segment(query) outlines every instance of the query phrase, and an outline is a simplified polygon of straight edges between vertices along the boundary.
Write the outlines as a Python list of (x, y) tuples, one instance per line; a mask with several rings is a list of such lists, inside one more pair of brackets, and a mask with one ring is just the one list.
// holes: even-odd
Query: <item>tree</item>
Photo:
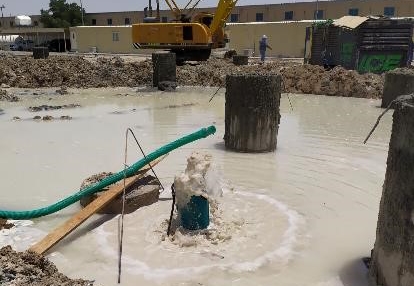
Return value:
[(85, 14), (85, 10), (81, 8), (78, 4), (74, 3), (66, 3), (66, 0), (50, 0), (49, 6), (49, 10), (41, 10), (41, 15), (40, 20), (46, 28), (65, 28), (82, 25), (82, 13)]

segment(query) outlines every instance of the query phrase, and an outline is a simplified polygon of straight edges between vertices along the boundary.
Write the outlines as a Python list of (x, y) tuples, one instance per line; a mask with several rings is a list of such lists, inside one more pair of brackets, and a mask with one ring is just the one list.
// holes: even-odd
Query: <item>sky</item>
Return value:
[[(125, 11), (132, 11), (141, 10), (148, 5), (148, 0), (82, 0), (83, 6), (87, 12), (102, 12)], [(49, 0), (0, 0), (0, 7), (2, 4), (6, 7), (2, 10), (4, 16), (27, 15), (35, 15), (40, 14), (40, 9), (48, 9)], [(305, 2), (302, 0), (298, 1), (294, 0), (239, 0), (236, 6), (256, 4), (274, 4), (290, 2)], [(219, 0), (201, 0), (199, 7), (215, 7)], [(176, 2), (181, 8), (190, 0), (176, 0)], [(161, 8), (167, 8), (164, 0), (160, 0)], [(75, 2), (80, 5), (80, 0), (67, 0), (68, 3)], [(155, 0), (153, 0), (153, 7), (155, 7)]]

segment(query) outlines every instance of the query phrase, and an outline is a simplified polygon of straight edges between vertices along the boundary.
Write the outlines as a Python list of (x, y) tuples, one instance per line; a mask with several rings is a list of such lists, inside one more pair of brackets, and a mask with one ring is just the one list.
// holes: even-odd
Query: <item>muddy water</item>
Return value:
[[(0, 116), (0, 146), (2, 185), (0, 192), (0, 208), (5, 209), (30, 209), (47, 205), (76, 191), (84, 178), (94, 173), (119, 170), (122, 166), (126, 127), (132, 128), (146, 151), (150, 151), (181, 136), (214, 123), (218, 130), (216, 134), (171, 153), (156, 169), (167, 189), (175, 175), (185, 170), (187, 157), (195, 150), (210, 152), (223, 177), (224, 197), (218, 200), (219, 213), (210, 233), (190, 236), (182, 235), (171, 241), (164, 235), (171, 202), (168, 190), (161, 194), (164, 199), (155, 205), (141, 209), (125, 218), (122, 285), (213, 285), (354, 286), (365, 285), (365, 270), (359, 258), (369, 255), (373, 244), (391, 126), (391, 114), (387, 114), (367, 145), (363, 145), (362, 141), (381, 112), (380, 102), (364, 99), (290, 95), (293, 111), (286, 96), (282, 97), (282, 119), (279, 132), (277, 152), (268, 154), (242, 154), (225, 151), (222, 139), (224, 134), (224, 98), (222, 92), (209, 104), (209, 96), (216, 91), (185, 88), (174, 94), (132, 89), (86, 90), (62, 97), (51, 94), (33, 96), (23, 95), (20, 103), (0, 103), (5, 113)], [(117, 218), (96, 216), (58, 245), (48, 257), (68, 276), (96, 280), (96, 285), (115, 285), (117, 278)], [(0, 233), (0, 244), (10, 244), (21, 250), (40, 238), (79, 209), (77, 204), (57, 214), (29, 222), (19, 222), (16, 230)], [(31, 113), (26, 107), (43, 104), (58, 105), (80, 103), (80, 108)], [(71, 116), (72, 120), (35, 121), (31, 119), (34, 115)], [(140, 157), (138, 150), (131, 140), (127, 159), (131, 163)], [(19, 121), (11, 120), (15, 116), (21, 117)]]

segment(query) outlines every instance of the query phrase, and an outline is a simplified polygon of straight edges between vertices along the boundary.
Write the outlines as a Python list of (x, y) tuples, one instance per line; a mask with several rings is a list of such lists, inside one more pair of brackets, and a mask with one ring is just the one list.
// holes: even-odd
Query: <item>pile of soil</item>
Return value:
[(192, 85), (215, 86), (225, 86), (225, 78), (227, 74), (242, 73), (259, 73), (266, 74), (279, 73), (283, 76), (284, 92), (294, 93), (315, 94), (350, 97), (375, 98), (381, 98), (384, 84), (384, 76), (375, 74), (361, 74), (352, 70), (347, 70), (341, 67), (337, 67), (331, 70), (327, 71), (321, 66), (295, 64), (278, 61), (270, 62), (262, 65), (256, 64), (245, 66), (236, 66), (229, 61), (216, 59), (208, 61), (196, 66), (186, 66), (177, 70), (177, 75), (179, 84)]
[(77, 286), (84, 286), (93, 285), (93, 281), (79, 280), (73, 280), (58, 272), (58, 270), (55, 265), (50, 262), (44, 257), (33, 252), (25, 251), (27, 252), (15, 252), (9, 245), (0, 249), (0, 285), (9, 286), (24, 286), (28, 285), (35, 286), (56, 285)]
[[(95, 61), (90, 61), (78, 56), (52, 56), (47, 59), (35, 60), (31, 57), (21, 57), (5, 54), (0, 57), (0, 84), (23, 88), (54, 87), (91, 88), (108, 87), (132, 87), (152, 84), (152, 62), (148, 60), (137, 62), (124, 61), (121, 57), (105, 58), (99, 58)], [(211, 59), (196, 65), (186, 65), (177, 67), (177, 80), (179, 85), (190, 86), (224, 86), (226, 74), (245, 72), (264, 73), (281, 73), (284, 80), (285, 92), (312, 94), (323, 94), (335, 96), (374, 98), (381, 98), (384, 80), (383, 75), (367, 74), (360, 75), (355, 71), (351, 71), (338, 67), (326, 72), (323, 67), (275, 61), (263, 64), (253, 64), (246, 66), (236, 66), (228, 59)]]

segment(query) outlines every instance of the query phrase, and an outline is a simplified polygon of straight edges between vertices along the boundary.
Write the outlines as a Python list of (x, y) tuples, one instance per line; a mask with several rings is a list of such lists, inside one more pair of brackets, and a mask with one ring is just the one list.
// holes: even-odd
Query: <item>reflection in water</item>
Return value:
[[(211, 103), (207, 102), (215, 89), (186, 88), (170, 94), (155, 91), (141, 92), (131, 89), (95, 89), (80, 91), (64, 97), (38, 96), (36, 100), (28, 97), (20, 103), (0, 103), (0, 108), (6, 112), (0, 117), (2, 189), (0, 193), (0, 208), (5, 209), (28, 209), (48, 205), (76, 191), (85, 177), (103, 171), (116, 171), (122, 168), (125, 133), (126, 128), (131, 127), (147, 152), (189, 133), (212, 124), (217, 126), (217, 134), (174, 151), (156, 169), (164, 185), (171, 186), (174, 176), (184, 170), (187, 158), (195, 149), (211, 153), (226, 182), (228, 191), (220, 204), (227, 221), (245, 221), (227, 244), (187, 249), (175, 248), (165, 242), (155, 243), (151, 235), (169, 215), (170, 201), (163, 201), (127, 216), (123, 285), (168, 285), (226, 285), (359, 286), (366, 285), (364, 269), (351, 262), (368, 255), (374, 243), (376, 223), (391, 126), (391, 114), (387, 114), (366, 146), (362, 142), (381, 111), (376, 107), (380, 102), (363, 99), (292, 95), (293, 112), (286, 98), (282, 98), (282, 117), (276, 153), (246, 154), (225, 151), (223, 147), (224, 123), (224, 92), (220, 92)], [(97, 285), (113, 285), (116, 280), (116, 219), (105, 222), (105, 218), (91, 231), (92, 222), (75, 232), (73, 238), (55, 248), (51, 258), (64, 273), (70, 276), (97, 280)], [(43, 104), (58, 105), (80, 103), (81, 109), (43, 111), (35, 114), (55, 116), (70, 115), (74, 119), (69, 121), (35, 122), (26, 107)], [(49, 231), (78, 210), (79, 206), (75, 205), (57, 214), (34, 221), (34, 228)], [(130, 142), (129, 164), (142, 157), (134, 143)], [(237, 267), (237, 265), (252, 266), (251, 261), (260, 261), (259, 268)], [(27, 120), (13, 121), (13, 115)], [(170, 196), (168, 191), (163, 194), (164, 199)], [(278, 249), (280, 255), (272, 255)]]

